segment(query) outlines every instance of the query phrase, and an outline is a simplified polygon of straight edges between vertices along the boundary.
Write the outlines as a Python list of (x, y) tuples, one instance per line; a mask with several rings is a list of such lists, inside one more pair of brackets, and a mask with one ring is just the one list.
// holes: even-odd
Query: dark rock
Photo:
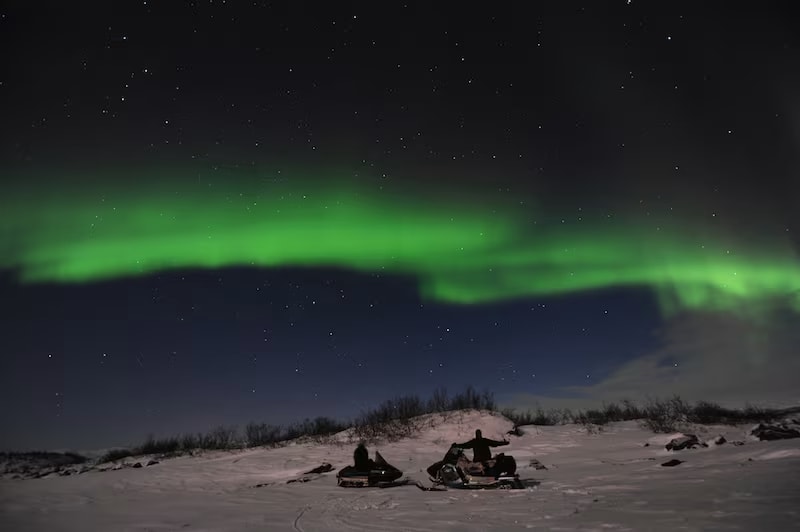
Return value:
[(547, 470), (547, 467), (545, 466), (540, 462), (536, 459), (531, 459), (529, 465), (531, 467), (533, 467), (538, 470)]
[(735, 446), (740, 446), (745, 445), (745, 442), (741, 441), (732, 441), (731, 444)]
[(516, 426), (514, 426), (512, 430), (507, 431), (507, 435), (520, 436), (524, 434), (520, 427)]
[(61, 470), (63, 471), (59, 471), (59, 476), (69, 476), (73, 473), (69, 470)]
[(646, 443), (642, 446), (645, 447), (649, 447), (650, 445), (649, 441), (648, 443)]
[(332, 465), (329, 463), (323, 463), (323, 464), (303, 474), (319, 474), (332, 471), (333, 469)]
[(56, 470), (52, 469), (44, 469), (38, 472), (34, 472), (30, 477), (36, 479), (45, 477), (49, 475), (57, 472)]
[(139, 462), (137, 462), (132, 465), (133, 468), (141, 468), (143, 467), (141, 463)]
[(661, 466), (666, 467), (674, 467), (684, 462), (681, 460), (673, 459), (661, 464)]
[(664, 447), (668, 450), (676, 451), (701, 445), (696, 435), (690, 434), (673, 439)]
[(721, 445), (727, 442), (727, 440), (723, 437), (725, 436), (719, 435), (714, 441), (715, 444), (717, 445)]
[(156, 459), (152, 459), (147, 462), (146, 466), (150, 466), (159, 464), (159, 461), (155, 460)]
[(784, 439), (796, 438), (800, 437), (800, 431), (781, 425), (771, 425), (759, 424), (756, 428), (751, 431), (751, 435), (758, 437), (762, 441), (770, 441)]

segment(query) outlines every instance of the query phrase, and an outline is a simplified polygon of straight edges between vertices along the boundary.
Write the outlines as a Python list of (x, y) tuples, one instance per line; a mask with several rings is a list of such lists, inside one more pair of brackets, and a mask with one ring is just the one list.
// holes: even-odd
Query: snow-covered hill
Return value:
[[(29, 480), (0, 479), (0, 520), (3, 530), (28, 531), (307, 530), (469, 531), (530, 529), (556, 530), (800, 530), (800, 438), (761, 443), (748, 434), (752, 426), (694, 427), (701, 442), (723, 435), (728, 443), (672, 452), (663, 447), (674, 435), (655, 435), (640, 428), (636, 422), (621, 422), (590, 430), (581, 426), (523, 427), (523, 436), (508, 436), (512, 444), (499, 449), (516, 457), (521, 478), (536, 480), (525, 490), (423, 492), (412, 485), (390, 488), (337, 488), (334, 471), (352, 462), (353, 446), (343, 433), (331, 444), (294, 443), (281, 448), (209, 453), (163, 460), (156, 465)], [(451, 442), (468, 440), (479, 427), (487, 438), (502, 439), (513, 426), (505, 418), (480, 412), (459, 412), (446, 417), (436, 416), (418, 436), (397, 442), (369, 446), (413, 479), (429, 483), (424, 468), (442, 458)], [(308, 482), (291, 482), (325, 461), (333, 465), (334, 472), (306, 476)], [(660, 465), (674, 458), (684, 461), (673, 468)], [(548, 469), (536, 469), (534, 459)]]

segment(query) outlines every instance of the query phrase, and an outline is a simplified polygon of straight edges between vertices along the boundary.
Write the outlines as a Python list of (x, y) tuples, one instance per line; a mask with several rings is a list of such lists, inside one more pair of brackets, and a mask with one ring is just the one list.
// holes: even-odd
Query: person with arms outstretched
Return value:
[(453, 446), (468, 449), (473, 449), (473, 462), (479, 462), (483, 463), (492, 459), (492, 455), (490, 447), (495, 447), (507, 445), (510, 443), (506, 440), (498, 441), (482, 437), (482, 433), (480, 429), (475, 432), (475, 437), (467, 442), (459, 444), (454, 442)]

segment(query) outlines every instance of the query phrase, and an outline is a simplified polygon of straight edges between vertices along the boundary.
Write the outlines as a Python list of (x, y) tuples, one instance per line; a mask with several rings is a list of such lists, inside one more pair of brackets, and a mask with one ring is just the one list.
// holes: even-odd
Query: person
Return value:
[(475, 438), (464, 443), (454, 443), (452, 446), (469, 449), (473, 449), (473, 462), (478, 462), (482, 463), (490, 461), (492, 458), (490, 447), (495, 447), (507, 445), (510, 443), (506, 440), (498, 441), (482, 437), (482, 433), (480, 429), (477, 429), (475, 434)]
[(375, 463), (369, 457), (368, 451), (366, 447), (364, 442), (360, 442), (354, 452), (354, 457), (355, 469), (359, 471), (368, 471), (372, 469)]

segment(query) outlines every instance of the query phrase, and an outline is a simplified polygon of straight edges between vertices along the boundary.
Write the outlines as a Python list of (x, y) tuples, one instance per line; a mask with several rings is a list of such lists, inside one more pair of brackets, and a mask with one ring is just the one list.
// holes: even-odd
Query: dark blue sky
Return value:
[[(789, 238), (797, 248), (800, 140), (798, 35), (783, 4), (660, 4), (623, 1), (470, 7), (457, 3), (153, 2), (12, 3), (0, 12), (0, 46), (9, 51), (0, 69), (0, 154), (4, 174), (35, 175), (57, 169), (175, 165), (202, 173), (250, 171), (261, 166), (350, 167), (374, 180), (432, 182), (458, 196), (477, 188), (533, 197), (573, 222), (580, 213), (672, 211), (690, 216), (723, 213), (730, 228), (752, 240)], [(1, 448), (98, 447), (136, 443), (149, 433), (172, 434), (256, 421), (282, 423), (320, 415), (348, 418), (396, 394), (428, 394), (440, 386), (456, 392), (469, 384), (493, 391), (504, 404), (523, 406), (583, 394), (597, 404), (621, 375), (642, 394), (678, 392), (707, 399), (736, 399), (753, 376), (752, 399), (771, 387), (796, 363), (791, 330), (797, 316), (782, 311), (779, 330), (753, 329), (753, 337), (772, 339), (758, 354), (733, 352), (725, 362), (742, 373), (714, 377), (718, 361), (703, 358), (747, 327), (727, 316), (682, 316), (683, 321), (665, 321), (649, 292), (632, 288), (465, 306), (420, 301), (415, 280), (342, 271), (286, 268), (175, 272), (136, 279), (81, 285), (19, 285), (12, 271), (0, 276), (0, 403)], [(674, 361), (697, 374), (666, 378), (655, 370)], [(563, 223), (559, 215), (541, 224)]]
[[(268, 271), (238, 269), (156, 276), (151, 278), (87, 285), (45, 285), (18, 287), (6, 278), (3, 291), (22, 304), (3, 316), (9, 332), (3, 342), (9, 356), (4, 363), (5, 390), (14, 389), (16, 401), (29, 407), (6, 412), (6, 423), (19, 438), (32, 430), (59, 433), (85, 447), (96, 441), (119, 444), (140, 439), (146, 432), (175, 433), (262, 420), (280, 424), (316, 415), (351, 417), (391, 396), (414, 393), (425, 397), (439, 386), (456, 393), (468, 384), (500, 394), (522, 391), (556, 395), (561, 386), (601, 380), (621, 363), (652, 346), (658, 316), (652, 299), (634, 291), (515, 301), (490, 305), (460, 306), (421, 302), (412, 281), (331, 271), (291, 269)], [(32, 419), (46, 426), (30, 427)]]

